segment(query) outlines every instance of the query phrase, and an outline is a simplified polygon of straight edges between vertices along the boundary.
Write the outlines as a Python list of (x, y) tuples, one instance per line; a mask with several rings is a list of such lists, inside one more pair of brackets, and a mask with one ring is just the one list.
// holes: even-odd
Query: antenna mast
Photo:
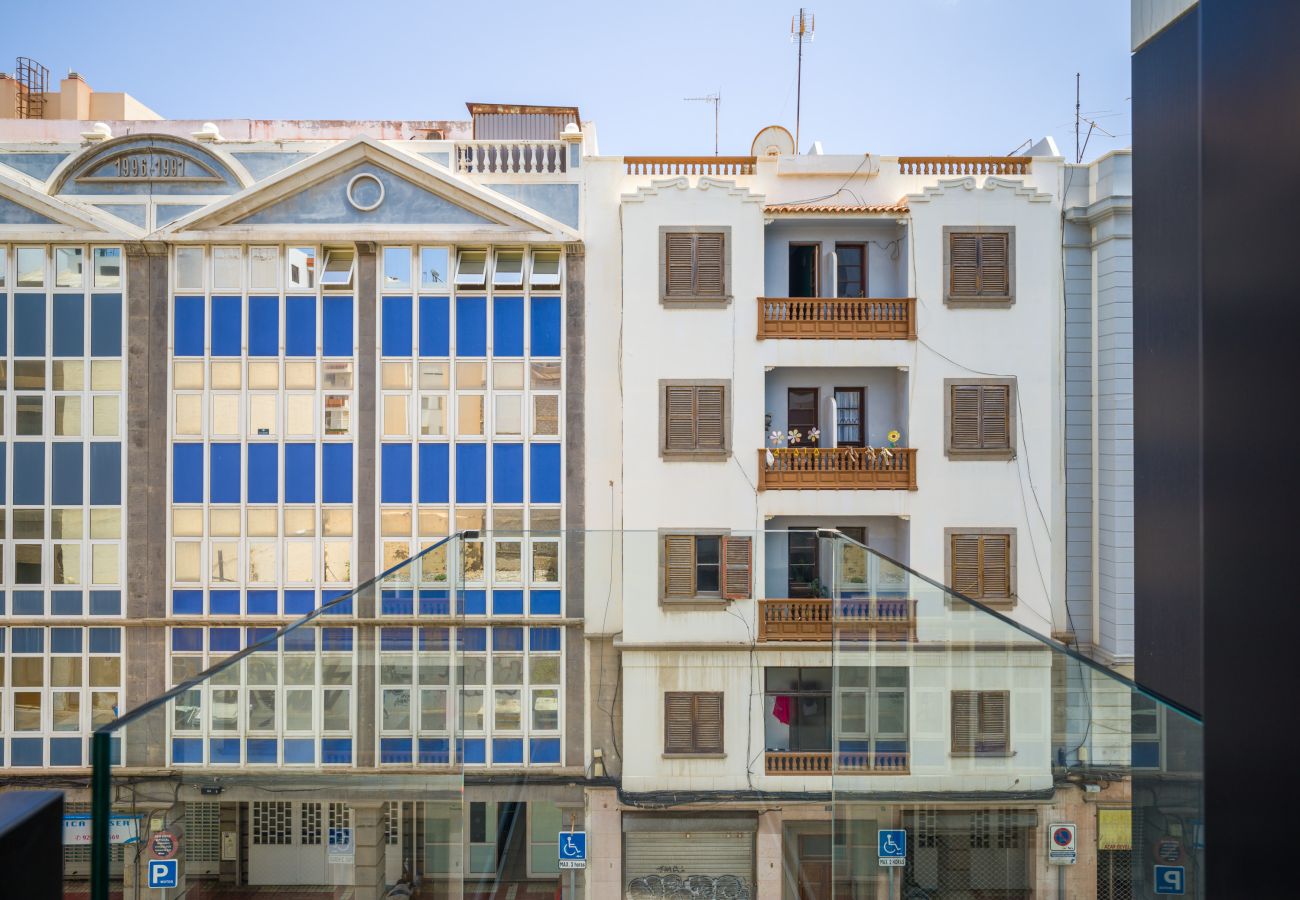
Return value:
[(719, 156), (719, 119), (721, 99), (720, 89), (718, 92), (700, 97), (694, 97), (682, 98), (686, 101), (691, 102), (703, 102), (710, 103), (714, 106), (715, 126), (715, 156)]
[(805, 41), (812, 42), (814, 38), (815, 18), (813, 14), (801, 7), (797, 15), (792, 18), (790, 41), (798, 44), (797, 66), (795, 154), (798, 155), (800, 142), (802, 53)]
[(1075, 126), (1075, 135), (1076, 163), (1081, 162), (1080, 136), (1080, 73), (1076, 72), (1076, 103)]

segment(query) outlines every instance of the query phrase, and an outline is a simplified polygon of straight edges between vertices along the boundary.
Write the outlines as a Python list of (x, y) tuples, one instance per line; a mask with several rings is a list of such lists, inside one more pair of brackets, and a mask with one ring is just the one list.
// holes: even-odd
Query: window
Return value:
[(316, 251), (314, 247), (287, 248), (286, 254), (288, 281), (288, 289), (303, 289), (310, 290), (315, 288), (316, 264)]
[(856, 754), (869, 753), (871, 767), (896, 766), (902, 761), (896, 756), (907, 753), (908, 727), (908, 670), (904, 667), (889, 667), (841, 666), (838, 673), (838, 748), (845, 761), (852, 764)]
[(486, 283), (486, 270), (487, 250), (460, 250), (458, 260), (458, 264), (455, 283), (458, 287), (483, 288)]
[(250, 288), (254, 290), (276, 290), (278, 286), (278, 248), (273, 246), (265, 247), (251, 247), (249, 251), (249, 268)]
[(175, 277), (176, 291), (203, 291), (203, 247), (178, 247), (175, 251), (176, 272)]
[(560, 265), (561, 255), (558, 250), (535, 250), (532, 255), (532, 268), (530, 276), (530, 286), (534, 289), (559, 288), (560, 284)]
[(1015, 534), (1013, 530), (983, 529), (947, 529), (946, 572), (948, 583), (955, 591), (976, 600), (1007, 603), (1015, 600)]
[(952, 754), (958, 756), (1010, 756), (1009, 727), (1009, 691), (979, 691), (959, 690), (951, 692), (951, 728)]
[(817, 297), (819, 293), (819, 267), (820, 243), (799, 243), (791, 242), (788, 248), (788, 296), (794, 298), (806, 298)]
[(411, 285), (411, 249), (407, 247), (386, 247), (383, 251), (383, 259), (384, 273), (382, 286), (384, 290), (409, 290)]
[(728, 228), (714, 229), (700, 229), (688, 227), (663, 227), (661, 231), (661, 301), (668, 304), (701, 304), (724, 303), (728, 301), (729, 265), (727, 246)]
[(715, 381), (692, 383), (660, 381), (660, 455), (668, 459), (676, 456), (724, 458), (730, 453), (730, 440), (728, 394), (729, 382)]
[(836, 260), (836, 296), (842, 298), (865, 298), (867, 294), (867, 258), (866, 245), (861, 243), (837, 243), (835, 252)]
[(665, 719), (664, 754), (724, 754), (723, 723), (723, 692), (666, 692), (664, 701)]
[(506, 289), (523, 287), (523, 250), (502, 250), (496, 251), (496, 262), (493, 280), (494, 287)]
[(449, 258), (449, 250), (444, 247), (426, 247), (420, 249), (420, 290), (444, 290), (448, 287)]
[(1014, 228), (985, 230), (981, 227), (949, 226), (944, 228), (945, 280), (945, 301), (949, 306), (982, 307), (1009, 307), (1014, 301), (1014, 277), (1015, 273)]
[(771, 751), (817, 752), (830, 750), (832, 745), (831, 693), (833, 681), (831, 667), (766, 667), (764, 671), (765, 749)]
[(945, 412), (946, 454), (951, 458), (1011, 460), (1015, 455), (1016, 404), (1015, 381), (1007, 379), (976, 379), (964, 381), (949, 379), (945, 381)]
[(748, 599), (751, 595), (752, 569), (752, 538), (715, 534), (668, 534), (662, 538), (662, 596), (666, 601), (736, 599)]
[(326, 251), (324, 267), (324, 271), (321, 277), (321, 287), (326, 290), (349, 290), (352, 286), (353, 276), (355, 265), (355, 252), (349, 249), (332, 249)]

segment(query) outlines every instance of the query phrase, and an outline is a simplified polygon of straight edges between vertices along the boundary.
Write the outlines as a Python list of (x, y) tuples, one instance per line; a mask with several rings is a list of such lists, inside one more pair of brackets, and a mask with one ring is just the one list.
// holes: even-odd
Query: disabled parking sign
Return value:
[(178, 884), (178, 861), (174, 859), (155, 859), (147, 862), (148, 874), (148, 888), (155, 889), (176, 888)]
[(560, 831), (558, 837), (558, 863), (560, 869), (585, 869), (587, 858), (586, 832), (580, 831)]
[(902, 829), (880, 829), (878, 833), (878, 865), (883, 866), (906, 866), (906, 831)]

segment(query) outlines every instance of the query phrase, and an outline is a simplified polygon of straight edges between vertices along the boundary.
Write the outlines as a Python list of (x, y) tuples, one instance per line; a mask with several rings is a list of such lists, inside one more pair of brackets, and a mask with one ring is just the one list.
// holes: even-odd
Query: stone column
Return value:
[(351, 802), (354, 849), (354, 900), (382, 900), (386, 884), (386, 846), (384, 828), (385, 801)]
[(621, 900), (623, 893), (621, 810), (616, 790), (609, 788), (592, 788), (587, 791), (588, 865), (586, 872), (586, 900)]
[[(357, 407), (355, 453), (357, 472), (357, 485), (354, 507), (354, 525), (357, 549), (354, 572), (358, 586), (376, 576), (378, 549), (375, 518), (376, 491), (377, 345), (377, 265), (375, 244), (357, 243), (357, 347), (355, 385)], [(354, 750), (357, 765), (363, 767), (376, 766), (376, 672), (376, 629), (362, 625), (356, 639), (358, 716)], [(358, 595), (353, 605), (357, 616), (363, 618), (375, 617), (378, 609), (377, 590), (368, 590)]]

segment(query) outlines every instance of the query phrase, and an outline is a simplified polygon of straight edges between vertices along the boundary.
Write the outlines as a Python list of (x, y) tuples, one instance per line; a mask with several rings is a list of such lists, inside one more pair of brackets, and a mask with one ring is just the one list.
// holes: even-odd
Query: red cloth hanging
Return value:
[(773, 715), (776, 720), (786, 725), (790, 725), (791, 713), (791, 697), (783, 695), (775, 697), (773, 709)]

